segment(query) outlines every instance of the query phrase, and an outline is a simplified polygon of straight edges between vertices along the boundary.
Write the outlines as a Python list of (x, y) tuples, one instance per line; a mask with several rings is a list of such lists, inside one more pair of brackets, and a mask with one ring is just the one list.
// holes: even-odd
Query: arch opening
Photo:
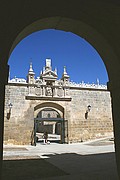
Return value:
[[(63, 9), (61, 8), (62, 11), (57, 11), (48, 12), (49, 15), (60, 14), (61, 14), (62, 17), (65, 14), (68, 16), (73, 17), (77, 19), (82, 19), (86, 21), (84, 22), (88, 22), (87, 25), (85, 23), (78, 21), (75, 20), (69, 21), (68, 18), (59, 17), (47, 18), (45, 21), (40, 19), (41, 29), (54, 28), (63, 29), (66, 31), (70, 31), (79, 35), (84, 38), (92, 44), (97, 50), (101, 56), (106, 66), (109, 77), (110, 83), (108, 83), (109, 90), (111, 89), (113, 97), (114, 97), (113, 101), (114, 109), (114, 120), (116, 131), (116, 135), (115, 139), (117, 148), (117, 157), (118, 167), (120, 170), (120, 161), (119, 163), (120, 155), (120, 145), (119, 136), (120, 132), (119, 119), (120, 114), (119, 111), (119, 78), (118, 76), (120, 71), (119, 60), (119, 47), (118, 49), (119, 40), (118, 36), (114, 34), (119, 34), (114, 29), (114, 25), (118, 25), (116, 26), (119, 27), (118, 18), (119, 17), (118, 13), (113, 14), (109, 8), (110, 8), (112, 4), (110, 3), (104, 3), (108, 10), (107, 13), (102, 13), (107, 15), (104, 19), (102, 15), (101, 17), (102, 12), (106, 12), (104, 7), (103, 9), (103, 3), (102, 3), (100, 8), (99, 7), (100, 4), (95, 4), (95, 7), (102, 11), (101, 12), (101, 13), (97, 12), (96, 9), (92, 13), (92, 9), (93, 3), (88, 9), (88, 7), (81, 12), (82, 8), (85, 7), (83, 3), (81, 5), (81, 9), (77, 8), (77, 5), (75, 6), (73, 8), (73, 14), (68, 12), (70, 9), (65, 13), (66, 10), (67, 6)], [(44, 11), (39, 14), (36, 10), (37, 14), (32, 17), (32, 14), (28, 19), (26, 15), (26, 20), (19, 24), (22, 24), (16, 28), (14, 28), (18, 33), (18, 29), (22, 29), (29, 21), (34, 22), (34, 20), (39, 18), (40, 17), (45, 17), (46, 15)], [(30, 30), (27, 26), (26, 32), (20, 33), (19, 35), (13, 44), (11, 51), (12, 53), (12, 50), (19, 41), (24, 37), (30, 33), (37, 31), (34, 29), (39, 29), (38, 25), (36, 23), (36, 26), (30, 26)], [(97, 27), (97, 24), (99, 24), (100, 20), (106, 25), (104, 29), (101, 25)], [(11, 31), (13, 35), (10, 39), (8, 43), (9, 44), (10, 44), (12, 39), (16, 35)], [(110, 28), (111, 31), (109, 31), (109, 28), (114, 20), (115, 18), (115, 23), (113, 23), (113, 29)], [(4, 56), (0, 59), (4, 59), (7, 55), (4, 55), (4, 53), (7, 54), (4, 50), (3, 53)], [(112, 35), (110, 34), (115, 35), (115, 39), (113, 42), (114, 37), (109, 37)], [(90, 22), (92, 27), (94, 28), (89, 28)], [(1, 112), (3, 111), (3, 107), (1, 105)], [(6, 48), (8, 48), (7, 43), (5, 40), (6, 46)], [(120, 10), (117, 8), (112, 8), (115, 10)], [(56, 7), (62, 7), (62, 3), (61, 6), (59, 5)], [(96, 15), (95, 19), (91, 17), (94, 16)], [(18, 19), (15, 21), (19, 23), (19, 20)], [(3, 71), (1, 71), (2, 73), (0, 74), (4, 75)], [(74, 13), (75, 11), (75, 7), (76, 7), (76, 13)], [(2, 112), (1, 114), (2, 119), (3, 117)], [(30, 8), (34, 10), (34, 7)], [(26, 8), (23, 8), (23, 13), (24, 9)], [(16, 14), (20, 14), (22, 13), (18, 13)], [(23, 14), (23, 18), (24, 17), (24, 13)], [(120, 28), (116, 28), (116, 30), (118, 29)], [(5, 31), (8, 35), (7, 31)], [(6, 66), (2, 66), (2, 68), (4, 67)], [(2, 82), (4, 83), (4, 79)], [(88, 12), (86, 11), (89, 10)], [(89, 15), (91, 16), (90, 18)], [(91, 22), (88, 21), (90, 20)], [(12, 26), (11, 29), (12, 31)], [(98, 32), (97, 30), (98, 27)], [(7, 37), (6, 40), (8, 39)], [(3, 65), (5, 64), (4, 62)], [(2, 88), (2, 83), (1, 86)], [(4, 92), (3, 95), (4, 97)]]
[(68, 130), (66, 126), (67, 121), (64, 118), (64, 108), (58, 104), (56, 103), (46, 102), (48, 103), (43, 103), (36, 106), (34, 109), (35, 110), (34, 115), (35, 119), (34, 117), (34, 145), (36, 145), (36, 143), (46, 143), (44, 138), (44, 134), (48, 133), (47, 134), (47, 143), (68, 143), (66, 137), (65, 139), (65, 134), (69, 132), (66, 131)]
[[(57, 18), (53, 18), (43, 19), (44, 23), (42, 25), (42, 20), (38, 21), (34, 23), (28, 27), (19, 35), (18, 39), (16, 39), (16, 42), (27, 33), (29, 34), (29, 33), (30, 32), (36, 29), (37, 30), (39, 26), (39, 29), (45, 28), (44, 25), (47, 21), (52, 23), (53, 25), (53, 27), (51, 28), (60, 29), (61, 29), (65, 31), (71, 30), (70, 31), (78, 35), (83, 35), (81, 36), (87, 39), (94, 44), (95, 36), (93, 39), (93, 35), (90, 40), (89, 38), (89, 34), (93, 29), (93, 34), (96, 35), (97, 33), (98, 40), (101, 36), (92, 28), (81, 22), (70, 20), (72, 19), (61, 18), (59, 25), (57, 25), (57, 28), (55, 25), (57, 21), (53, 21), (55, 20), (59, 20), (59, 17), (55, 17)], [(45, 93), (43, 94), (41, 94), (40, 93), (43, 93), (44, 90), (43, 89), (44, 85), (42, 84), (41, 92), (39, 92), (38, 93), (38, 99), (37, 99), (32, 95), (31, 94), (37, 95), (33, 93), (34, 89), (35, 91), (36, 92), (39, 88), (37, 84), (37, 88), (35, 84), (35, 87), (30, 85), (29, 88), (29, 93), (27, 97), (25, 97), (29, 100), (41, 100), (40, 98), (47, 95), (47, 87), (45, 89)], [(82, 114), (83, 122), (85, 116), (86, 110), (87, 105), (93, 101), (91, 99), (90, 102), (86, 101), (84, 105), (84, 111), (82, 106), (78, 114), (78, 116)], [(69, 88), (64, 88), (61, 90), (64, 90), (64, 96), (66, 96), (64, 100), (71, 101), (71, 99), (69, 96), (69, 92), (67, 95), (67, 91), (69, 91)], [(97, 119), (100, 119), (98, 115), (99, 112), (101, 112), (101, 108), (97, 107), (99, 106), (97, 105), (92, 104), (92, 107), (94, 107), (94, 110), (96, 110), (97, 114)], [(80, 141), (84, 138), (80, 137), (85, 134), (86, 134), (90, 133), (88, 131), (90, 130), (87, 130), (87, 132), (82, 129), (82, 131), (79, 137)], [(53, 104), (55, 105), (53, 106), (62, 112), (64, 112), (64, 110), (62, 106), (58, 106), (57, 104)], [(52, 93), (53, 94), (48, 94), (48, 99), (49, 101), (49, 98), (54, 96), (53, 93), (54, 92), (56, 87), (54, 86), (53, 90), (51, 87)], [(49, 81), (45, 79), (45, 81), (47, 84), (47, 86), (49, 86), (53, 85), (53, 78), (50, 82), (46, 82)], [(50, 107), (49, 102), (45, 102), (43, 106), (42, 104), (42, 109), (44, 107)], [(39, 104), (33, 109), (37, 112), (38, 109), (41, 108), (41, 105)], [(79, 31), (75, 28), (79, 25), (79, 26), (83, 29)], [(70, 24), (75, 25), (74, 29), (70, 29)], [(87, 29), (87, 27), (90, 31), (87, 35), (86, 31), (84, 33), (83, 30), (88, 30)], [(86, 93), (89, 93), (89, 90), (90, 86), (89, 86), (86, 88), (85, 86), (83, 87), (87, 89), (88, 92)], [(87, 123), (87, 126), (92, 123), (87, 122)], [(59, 97), (57, 100), (55, 96), (55, 101), (58, 100), (59, 102)], [(95, 115), (95, 111), (93, 112), (92, 116)], [(68, 117), (72, 119), (69, 114), (68, 112)], [(39, 98), (39, 94), (42, 96), (40, 97)], [(89, 116), (87, 117), (90, 117), (90, 113), (89, 112)], [(84, 122), (82, 123), (85, 124), (86, 122)], [(50, 26), (48, 25), (48, 27), (52, 27)], [(100, 43), (98, 42), (97, 42), (98, 44)], [(107, 43), (106, 47), (108, 45)], [(80, 85), (83, 86), (83, 84)], [(71, 87), (70, 87), (71, 89), (73, 88)], [(100, 101), (99, 105), (101, 103)], [(75, 106), (77, 106), (76, 103)], [(73, 140), (69, 141), (72, 142), (72, 141)], [(34, 27), (33, 29), (31, 28)], [(30, 83), (32, 82), (31, 80)], [(99, 92), (102, 93), (104, 92)], [(86, 119), (89, 120), (88, 118)], [(99, 120), (98, 122), (100, 123)], [(60, 89), (59, 87), (58, 89)], [(46, 99), (43, 100), (46, 100), (47, 98)], [(61, 98), (60, 100), (62, 100)], [(73, 111), (72, 113), (74, 113)], [(88, 136), (87, 138), (89, 138)], [(14, 48), (14, 45), (13, 46)], [(80, 105), (81, 107), (81, 104)], [(83, 111), (85, 112), (82, 112)], [(76, 113), (77, 115), (77, 112)], [(111, 120), (111, 117), (110, 118)], [(86, 138), (85, 139), (86, 141)]]

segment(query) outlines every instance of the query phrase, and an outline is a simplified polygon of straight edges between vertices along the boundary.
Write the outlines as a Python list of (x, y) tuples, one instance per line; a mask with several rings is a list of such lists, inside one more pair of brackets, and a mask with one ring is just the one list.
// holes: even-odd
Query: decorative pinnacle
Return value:
[(64, 66), (64, 74), (67, 74), (66, 70), (66, 66)]
[(97, 85), (99, 85), (99, 79), (97, 77)]
[(45, 67), (43, 67), (43, 74), (45, 71)]
[(35, 74), (32, 67), (32, 62), (30, 62), (29, 74)]
[(42, 70), (41, 69), (40, 76), (42, 74)]
[(62, 77), (62, 79), (69, 79), (69, 76), (66, 71), (66, 66), (64, 66), (64, 71)]
[(57, 76), (57, 69), (56, 66), (54, 71)]
[(31, 61), (30, 63), (30, 67), (29, 72), (33, 72), (32, 63)]

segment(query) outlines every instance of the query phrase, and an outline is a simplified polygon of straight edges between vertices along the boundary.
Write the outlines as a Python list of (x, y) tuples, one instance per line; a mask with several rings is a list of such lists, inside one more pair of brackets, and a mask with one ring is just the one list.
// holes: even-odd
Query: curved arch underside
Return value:
[[(116, 155), (118, 170), (120, 172), (120, 115), (120, 56), (120, 2), (117, 0), (99, 0), (95, 0), (87, 1), (89, 0), (71, 1), (67, 1), (63, 0), (59, 1), (49, 1), (47, 2), (42, 0), (39, 1), (23, 1), (25, 2), (19, 1), (3, 1), (0, 5), (1, 22), (0, 35), (0, 85), (1, 83), (0, 90), (1, 94), (0, 95), (1, 104), (0, 109), (0, 145), (1, 153), (0, 160), (2, 161), (3, 138), (4, 112), (4, 87), (7, 82), (7, 73), (8, 69), (7, 64), (9, 55), (17, 44), (25, 37), (31, 33), (39, 30), (51, 28), (56, 29), (72, 32), (82, 37), (88, 41), (95, 48), (102, 58), (107, 70), (110, 82), (109, 87), (111, 91), (112, 95), (113, 116), (114, 122)], [(0, 164), (0, 169), (2, 166), (1, 162)], [(61, 112), (63, 109), (60, 106)], [(35, 109), (39, 108), (37, 106)]]
[[(60, 16), (55, 16), (57, 17), (50, 17), (41, 19), (34, 22), (29, 25), (23, 29), (16, 38), (11, 48), (10, 53), (11, 53), (16, 45), (24, 38), (34, 32), (41, 30), (47, 29), (51, 29), (62, 30), (67, 32), (71, 32), (83, 38), (87, 41), (94, 47), (101, 57), (106, 67), (108, 74), (109, 78), (111, 78), (110, 73), (112, 68), (110, 64), (111, 62), (112, 64), (116, 61), (118, 61), (117, 57), (113, 50), (112, 46), (108, 43), (104, 37), (99, 31), (83, 21), (80, 21), (69, 18), (64, 17)], [(114, 58), (114, 62), (113, 60)]]
[(37, 109), (42, 109), (50, 107), (51, 108), (61, 111), (63, 113), (64, 112), (64, 108), (60, 105), (56, 103), (50, 102), (46, 102), (44, 103), (38, 104), (38, 105), (34, 107), (34, 111), (39, 110)]

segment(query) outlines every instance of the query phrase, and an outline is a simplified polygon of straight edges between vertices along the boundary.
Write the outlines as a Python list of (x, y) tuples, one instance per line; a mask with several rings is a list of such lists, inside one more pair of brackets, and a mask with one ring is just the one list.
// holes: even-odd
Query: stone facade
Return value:
[(59, 131), (60, 134), (60, 128), (55, 132), (55, 128), (57, 126), (61, 124), (61, 143), (68, 143), (85, 141), (91, 139), (112, 135), (113, 131), (112, 113), (111, 106), (111, 100), (110, 93), (105, 85), (100, 85), (98, 79), (96, 84), (86, 84), (83, 82), (79, 84), (74, 83), (69, 81), (69, 76), (66, 71), (66, 67), (64, 67), (64, 71), (61, 79), (58, 81), (57, 70), (52, 71), (51, 59), (46, 59), (46, 65), (41, 72), (40, 76), (35, 80), (35, 74), (32, 68), (32, 64), (30, 64), (30, 68), (28, 73), (27, 80), (23, 79), (16, 78), (9, 80), (8, 85), (6, 85), (5, 98), (4, 138), (4, 143), (21, 144), (34, 144), (35, 138), (35, 132), (36, 122), (40, 122), (42, 124), (40, 128), (42, 129), (43, 125), (49, 126), (50, 132), (57, 133)]

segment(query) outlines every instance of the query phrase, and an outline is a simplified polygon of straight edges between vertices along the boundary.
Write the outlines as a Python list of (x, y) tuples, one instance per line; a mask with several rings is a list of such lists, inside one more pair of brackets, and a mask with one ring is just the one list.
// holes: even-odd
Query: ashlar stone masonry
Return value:
[(7, 144), (11, 143), (14, 144), (35, 144), (36, 140), (37, 133), (41, 134), (46, 130), (48, 134), (59, 135), (60, 137), (60, 143), (69, 143), (85, 141), (101, 137), (112, 136), (113, 134), (113, 126), (111, 104), (111, 100), (110, 93), (105, 85), (100, 85), (98, 79), (96, 84), (86, 84), (83, 82), (78, 84), (70, 81), (70, 78), (66, 71), (66, 67), (64, 67), (62, 78), (58, 80), (57, 70), (56, 68), (53, 72), (51, 64), (51, 59), (46, 59), (46, 63), (41, 72), (39, 77), (35, 80), (35, 74), (32, 67), (32, 64), (30, 64), (30, 68), (27, 76), (27, 80), (18, 78), (10, 79), (7, 86), (6, 84), (5, 99), (4, 138), (4, 143)]

